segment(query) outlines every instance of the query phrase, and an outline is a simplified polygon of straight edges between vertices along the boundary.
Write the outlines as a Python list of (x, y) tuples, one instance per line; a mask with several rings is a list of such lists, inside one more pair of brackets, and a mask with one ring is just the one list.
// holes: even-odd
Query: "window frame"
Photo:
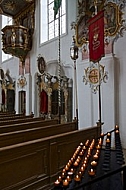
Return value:
[[(47, 40), (42, 40), (42, 32), (41, 27), (42, 29), (42, 23), (41, 25), (42, 21), (41, 8), (41, 1), (43, 0), (40, 0), (39, 3), (40, 3), (39, 10), (39, 18), (40, 16), (39, 23), (39, 43), (41, 47), (43, 45), (51, 42), (54, 41), (59, 38), (59, 35), (57, 31), (57, 35), (54, 35), (54, 37), (50, 39), (49, 38), (49, 26), (48, 19), (49, 21), (48, 17), (49, 19), (49, 13), (46, 14), (48, 14), (47, 23), (48, 27), (47, 25)], [(60, 35), (61, 38), (66, 35), (67, 35), (67, 0), (65, 0), (65, 14), (62, 15), (65, 15), (65, 31), (63, 34), (61, 31), (63, 29), (60, 29)], [(53, 19), (54, 22), (58, 21), (58, 15), (59, 17), (58, 13), (55, 20)], [(47, 0), (47, 7), (48, 5), (49, 0)], [(60, 22), (62, 22), (62, 19), (60, 19)], [(48, 11), (50, 9), (47, 9), (47, 13)], [(62, 27), (61, 25), (60, 23), (60, 27)], [(55, 30), (54, 28), (54, 32), (55, 34)], [(60, 17), (62, 17), (61, 14)], [(53, 1), (54, 3), (54, 0)], [(61, 7), (60, 8), (61, 10)]]

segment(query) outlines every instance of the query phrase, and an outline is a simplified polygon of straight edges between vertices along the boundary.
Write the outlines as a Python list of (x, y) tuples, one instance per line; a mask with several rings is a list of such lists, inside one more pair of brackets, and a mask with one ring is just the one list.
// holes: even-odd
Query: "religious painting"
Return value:
[(120, 10), (118, 5), (114, 4), (116, 3), (109, 2), (105, 7), (104, 14), (104, 19), (105, 35), (108, 36), (106, 35), (110, 36), (114, 36), (117, 32), (121, 26), (122, 20), (122, 14)]
[(88, 38), (89, 34), (88, 27), (88, 23), (89, 19), (91, 19), (95, 14), (96, 8), (98, 12), (99, 11), (103, 9), (103, 6), (105, 1), (98, 1), (96, 2), (92, 0), (78, 0), (78, 18), (76, 26), (76, 42), (78, 46), (82, 46), (86, 41), (87, 43), (89, 39)]
[(93, 17), (91, 16), (95, 13), (96, 9), (95, 11), (96, 7), (97, 7), (97, 12), (103, 9), (105, 1), (106, 0), (101, 0), (103, 1), (99, 0), (95, 1), (97, 0), (78, 0), (78, 17), (79, 17), (86, 14), (87, 15), (90, 17)]
[(88, 41), (88, 37), (87, 39), (88, 33), (88, 27), (87, 23), (89, 19), (90, 18), (86, 15), (85, 15), (81, 17), (76, 26), (76, 42), (78, 46), (82, 46), (82, 44)]
[(46, 64), (44, 58), (40, 55), (39, 54), (37, 61), (38, 65), (38, 69), (41, 74), (43, 74), (44, 73), (46, 68)]

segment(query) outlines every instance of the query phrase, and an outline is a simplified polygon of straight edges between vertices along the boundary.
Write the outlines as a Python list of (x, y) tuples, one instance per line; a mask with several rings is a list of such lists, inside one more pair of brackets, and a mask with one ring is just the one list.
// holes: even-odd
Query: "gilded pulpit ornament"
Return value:
[(102, 82), (106, 83), (108, 79), (108, 73), (109, 72), (105, 71), (105, 66), (104, 66), (100, 64), (92, 63), (92, 65), (84, 70), (84, 74), (85, 74), (83, 77), (83, 81), (85, 84), (86, 86), (89, 82), (89, 84), (93, 93), (96, 93), (98, 90), (99, 84), (100, 86)]
[(3, 28), (1, 29), (2, 33), (2, 49), (6, 54), (10, 54), (19, 58), (22, 63), (23, 68), (24, 66), (26, 57), (28, 53), (32, 48), (32, 37), (34, 30), (34, 18), (35, 4), (35, 0), (4, 0), (0, 1), (0, 14), (2, 14), (12, 17), (14, 25), (7, 25)]
[(16, 5), (14, 1), (7, 1), (7, 3), (6, 1), (4, 5), (3, 5), (6, 10), (9, 10), (14, 11), (16, 9)]

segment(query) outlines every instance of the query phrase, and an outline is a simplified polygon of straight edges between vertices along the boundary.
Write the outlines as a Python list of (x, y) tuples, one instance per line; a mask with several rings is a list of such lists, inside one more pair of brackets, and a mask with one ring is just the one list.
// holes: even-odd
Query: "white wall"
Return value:
[(124, 32), (124, 36), (123, 37), (118, 39), (116, 43), (115, 41), (115, 47), (114, 51), (115, 55), (115, 59), (118, 60), (116, 69), (117, 71), (117, 76), (116, 74), (118, 85), (118, 117), (119, 123), (121, 135), (122, 143), (123, 147), (125, 147), (126, 149), (126, 118), (125, 114), (126, 110), (126, 50), (126, 32)]
[[(102, 59), (100, 63), (105, 66), (105, 70), (108, 71), (109, 77), (107, 83), (102, 83), (101, 87), (102, 115), (102, 121), (104, 123), (102, 128), (103, 132), (113, 129), (116, 124), (120, 125), (120, 130), (121, 134), (123, 147), (126, 148), (126, 132), (125, 128), (126, 124), (126, 119), (125, 115), (126, 107), (126, 73), (126, 31), (123, 37), (117, 40), (114, 44), (114, 58), (111, 54)], [(39, 41), (39, 6), (38, 1), (36, 1), (35, 20), (35, 29), (33, 39), (33, 45), (32, 49), (30, 53), (31, 72), (29, 76), (25, 76), (27, 79), (27, 84), (26, 88), (27, 94), (27, 114), (31, 113), (31, 110), (36, 116), (38, 113), (38, 99), (36, 81), (36, 73), (38, 72), (37, 65), (37, 58), (40, 53), (48, 64), (53, 61), (58, 60), (58, 39), (45, 44), (40, 46)], [(83, 79), (84, 73), (84, 69), (89, 66), (89, 60), (81, 61), (81, 52), (79, 52), (79, 58), (77, 61), (77, 87), (78, 97), (79, 119), (79, 129), (85, 128), (96, 125), (96, 123), (99, 119), (98, 102), (98, 93), (93, 95), (89, 86), (84, 84)], [(71, 22), (76, 20), (76, 0), (68, 0), (67, 3), (68, 14), (67, 23), (68, 23), (67, 34), (61, 38), (61, 60), (62, 64), (66, 66), (65, 74), (70, 78), (73, 78), (73, 62), (70, 58), (70, 47), (72, 40), (72, 36), (75, 32), (71, 30)], [(1, 64), (1, 67), (5, 70), (9, 68), (12, 78), (16, 78), (16, 83), (19, 77), (18, 74), (19, 65), (18, 67), (19, 62), (18, 58), (13, 58)], [(15, 106), (18, 110), (18, 99), (17, 97)], [(16, 88), (16, 94), (18, 91), (17, 86)]]

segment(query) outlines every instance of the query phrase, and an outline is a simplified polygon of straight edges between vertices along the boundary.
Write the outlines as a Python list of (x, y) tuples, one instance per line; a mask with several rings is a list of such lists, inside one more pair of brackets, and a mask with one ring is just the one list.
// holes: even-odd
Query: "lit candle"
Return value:
[(63, 181), (62, 180), (61, 176), (59, 176), (58, 179), (59, 182)]
[(86, 164), (87, 164), (87, 160), (84, 160), (83, 163)]
[(77, 174), (74, 179), (76, 181), (80, 181), (80, 178), (78, 174)]
[(79, 164), (80, 160), (78, 157), (76, 161), (77, 162), (78, 162)]
[(107, 138), (106, 141), (108, 143), (110, 143), (110, 139)]
[(77, 150), (80, 150), (81, 146), (78, 146)]
[(86, 164), (84, 162), (83, 167), (86, 168)]
[(100, 152), (97, 148), (96, 153), (96, 154), (100, 154), (98, 153)]
[(90, 176), (94, 176), (95, 174), (94, 170), (92, 169), (88, 171), (88, 172)]
[(72, 172), (75, 170), (72, 168), (69, 170)]
[(91, 165), (95, 167), (97, 164), (97, 162), (96, 161), (92, 161), (91, 164)]
[(64, 174), (66, 171), (65, 167), (62, 171)]
[(78, 173), (80, 177), (82, 176), (82, 172), (80, 170), (79, 173)]
[(74, 166), (78, 166), (78, 162), (76, 160), (74, 163)]
[(85, 168), (82, 166), (80, 169), (80, 171), (82, 171), (83, 172)]
[(99, 144), (95, 147), (98, 149), (102, 148), (101, 147)]
[(58, 179), (54, 182), (55, 186), (58, 186), (60, 183)]
[(77, 158), (76, 157), (76, 155), (73, 155), (73, 159)]
[(90, 145), (90, 148), (88, 149), (93, 149), (94, 145)]
[(70, 176), (67, 176), (67, 181), (69, 181), (70, 183), (71, 180)]
[(91, 155), (87, 154), (87, 158), (91, 157), (89, 156)]
[(98, 159), (98, 155), (96, 154), (92, 157), (96, 160)]
[(120, 127), (117, 125), (114, 127), (117, 129)]
[(111, 134), (109, 133), (107, 133), (107, 136), (111, 136)]
[(119, 133), (119, 130), (114, 131), (117, 133)]
[(69, 183), (67, 179), (66, 178), (63, 182), (63, 186), (68, 186)]
[(83, 146), (83, 143), (81, 141), (80, 146)]
[(79, 154), (81, 157), (84, 153), (84, 152), (83, 149)]
[(88, 150), (88, 154), (90, 157), (91, 153), (91, 150)]
[(75, 161), (74, 160), (73, 156), (71, 159), (71, 162)]
[(70, 159), (68, 163), (71, 165), (72, 163), (72, 161)]
[(86, 160), (87, 162), (88, 158), (86, 156), (84, 160)]
[(62, 176), (63, 179), (65, 177), (65, 173), (63, 171)]
[(104, 133), (101, 133), (102, 138), (104, 135)]
[(71, 164), (68, 162), (67, 165), (69, 168)]
[(83, 146), (84, 151), (86, 148), (86, 146)]
[(69, 168), (67, 164), (65, 167), (66, 172), (68, 169), (69, 171)]
[(88, 146), (89, 144), (89, 140), (87, 140), (85, 144), (85, 146)]
[(100, 137), (98, 144), (101, 145), (102, 145), (102, 139)]

